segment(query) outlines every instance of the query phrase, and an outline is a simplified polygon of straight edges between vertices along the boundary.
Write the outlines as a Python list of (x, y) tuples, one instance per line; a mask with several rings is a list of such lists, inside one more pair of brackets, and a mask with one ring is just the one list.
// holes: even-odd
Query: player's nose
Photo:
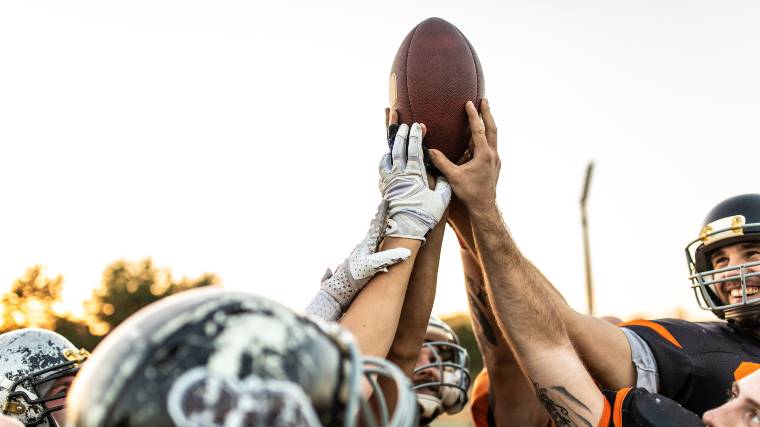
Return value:
[(702, 422), (703, 421), (707, 427), (725, 427), (742, 425), (740, 419), (736, 419), (736, 413), (731, 402), (730, 402), (708, 411), (703, 414)]

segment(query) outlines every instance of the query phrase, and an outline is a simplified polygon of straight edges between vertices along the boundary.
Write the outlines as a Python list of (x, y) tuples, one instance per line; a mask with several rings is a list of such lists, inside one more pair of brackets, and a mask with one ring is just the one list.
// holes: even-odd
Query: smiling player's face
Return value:
[[(715, 250), (708, 256), (713, 269), (718, 269), (730, 267), (736, 267), (743, 264), (760, 261), (760, 243), (756, 242), (747, 242), (730, 245)], [(741, 282), (739, 279), (740, 272), (738, 269), (716, 274), (714, 279), (736, 277), (736, 280), (727, 281), (716, 285), (716, 291), (723, 304), (734, 304), (742, 302), (742, 291)], [(746, 282), (747, 292), (747, 299), (752, 300), (760, 298), (760, 276), (748, 278)], [(760, 265), (747, 268), (746, 272), (760, 272)]]

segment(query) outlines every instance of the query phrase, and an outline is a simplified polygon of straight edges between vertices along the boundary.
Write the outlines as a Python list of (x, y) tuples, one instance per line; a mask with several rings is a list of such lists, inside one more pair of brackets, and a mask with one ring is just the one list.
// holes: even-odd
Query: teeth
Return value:
[[(756, 294), (760, 292), (760, 288), (752, 286), (748, 286), (746, 287), (747, 291), (747, 296), (750, 296)], [(735, 289), (731, 289), (730, 294), (732, 297), (736, 297), (741, 298), (742, 296), (742, 289), (740, 288), (733, 288)]]

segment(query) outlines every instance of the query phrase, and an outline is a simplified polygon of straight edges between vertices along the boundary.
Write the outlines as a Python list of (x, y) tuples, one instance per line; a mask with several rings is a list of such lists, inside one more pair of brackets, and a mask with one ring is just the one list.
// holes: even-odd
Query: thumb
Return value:
[(429, 149), (429, 156), (431, 161), (436, 167), (440, 171), (448, 178), (451, 174), (458, 166), (451, 162), (444, 154), (439, 151), (435, 149)]
[(397, 264), (409, 258), (411, 251), (406, 248), (395, 248), (371, 254), (367, 259), (367, 263), (372, 270), (377, 271), (387, 271), (387, 267)]
[(444, 176), (439, 176), (436, 180), (436, 184), (434, 190), (438, 194), (440, 194), (444, 202), (448, 204), (451, 199), (452, 194), (452, 190), (450, 185), (447, 180)]

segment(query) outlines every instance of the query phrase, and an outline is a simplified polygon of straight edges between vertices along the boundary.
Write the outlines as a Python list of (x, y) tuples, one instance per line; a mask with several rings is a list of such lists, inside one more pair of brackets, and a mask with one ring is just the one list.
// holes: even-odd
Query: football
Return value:
[(395, 57), (390, 76), (390, 107), (397, 110), (400, 123), (424, 122), (428, 129), (424, 141), (425, 147), (438, 149), (454, 162), (460, 159), (468, 147), (469, 129), (465, 108), (466, 101), (471, 100), (477, 108), (484, 94), (484, 81), (482, 69), (476, 52), (466, 37), (452, 24), (440, 18), (428, 18), (414, 27), (402, 42)]

